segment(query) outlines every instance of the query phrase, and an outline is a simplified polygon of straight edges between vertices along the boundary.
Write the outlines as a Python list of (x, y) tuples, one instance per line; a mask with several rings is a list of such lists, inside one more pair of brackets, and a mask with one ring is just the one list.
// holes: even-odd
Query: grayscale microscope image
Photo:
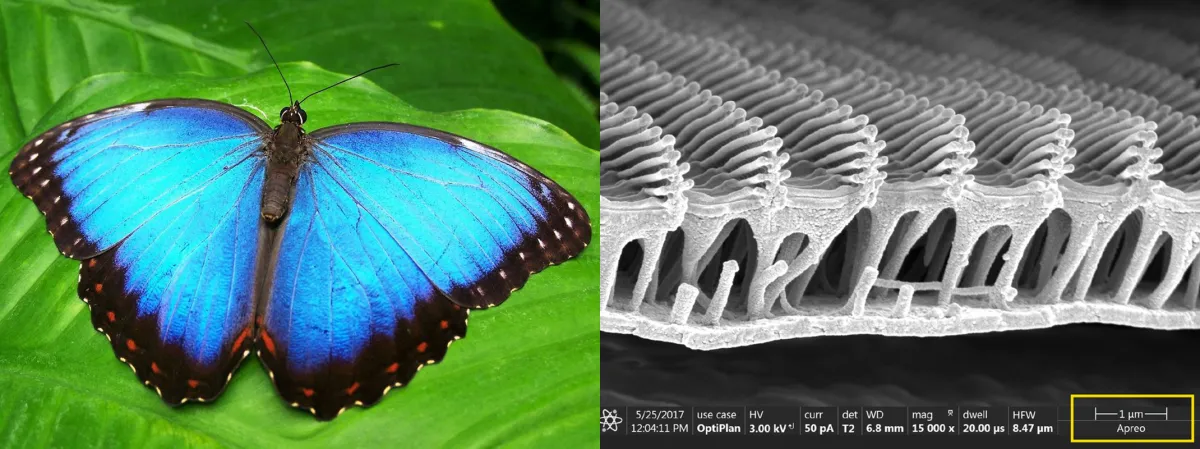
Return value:
[(1065, 403), (1068, 394), (1088, 392), (1199, 391), (1200, 289), (1200, 9), (1156, 2), (849, 0), (605, 0), (601, 1), (601, 258), (602, 403), (616, 405), (785, 403), (790, 404)]

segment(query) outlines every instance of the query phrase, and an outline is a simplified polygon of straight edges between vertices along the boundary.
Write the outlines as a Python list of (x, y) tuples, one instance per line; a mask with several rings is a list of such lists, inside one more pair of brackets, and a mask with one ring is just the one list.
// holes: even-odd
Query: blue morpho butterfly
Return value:
[(305, 133), (304, 98), (279, 111), (281, 123), (273, 129), (259, 118), (232, 105), (199, 99), (167, 99), (115, 106), (58, 125), (23, 146), (9, 169), (13, 182), (46, 215), (49, 231), (62, 255), (81, 261), (78, 294), (90, 306), (93, 325), (110, 340), (115, 354), (168, 404), (212, 400), (222, 392), (237, 366), (255, 349), (283, 399), (326, 421), (350, 405), (373, 405), (391, 388), (406, 385), (423, 366), (442, 360), (450, 343), (466, 334), (468, 310), (501, 304), (534, 273), (578, 255), (591, 240), (589, 216), (574, 197), (538, 171), (496, 149), (446, 132), (398, 123), (370, 122), (334, 126)]

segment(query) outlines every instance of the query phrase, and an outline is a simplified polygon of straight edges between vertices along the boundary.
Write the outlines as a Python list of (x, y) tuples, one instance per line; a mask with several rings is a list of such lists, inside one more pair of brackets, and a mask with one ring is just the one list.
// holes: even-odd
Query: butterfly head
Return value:
[(307, 114), (300, 106), (299, 102), (294, 102), (291, 106), (281, 109), (280, 114), (280, 118), (282, 122), (295, 124), (296, 126), (302, 125), (307, 121)]

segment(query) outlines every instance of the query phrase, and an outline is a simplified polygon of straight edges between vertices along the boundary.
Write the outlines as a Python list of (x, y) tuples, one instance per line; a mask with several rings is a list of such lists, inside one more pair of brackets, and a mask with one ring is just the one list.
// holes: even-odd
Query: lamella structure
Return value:
[(1156, 20), (1125, 24), (1073, 13), (1067, 3), (1014, 8), (1007, 2), (805, 1), (602, 0), (601, 5), (601, 329), (710, 349), (821, 335), (858, 334), (934, 336), (1047, 327), (1067, 323), (1094, 322), (1162, 329), (1200, 328), (1200, 262), (1200, 148), (1198, 70), (1196, 45)]

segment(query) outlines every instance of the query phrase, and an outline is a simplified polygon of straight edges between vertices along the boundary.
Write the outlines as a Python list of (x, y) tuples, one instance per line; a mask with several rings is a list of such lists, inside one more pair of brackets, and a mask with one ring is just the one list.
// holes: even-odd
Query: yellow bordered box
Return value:
[[(1071, 394), (1070, 399), (1070, 443), (1195, 443), (1195, 427), (1196, 419), (1195, 394)], [(1185, 398), (1190, 399), (1190, 439), (1075, 439), (1075, 398)]]

